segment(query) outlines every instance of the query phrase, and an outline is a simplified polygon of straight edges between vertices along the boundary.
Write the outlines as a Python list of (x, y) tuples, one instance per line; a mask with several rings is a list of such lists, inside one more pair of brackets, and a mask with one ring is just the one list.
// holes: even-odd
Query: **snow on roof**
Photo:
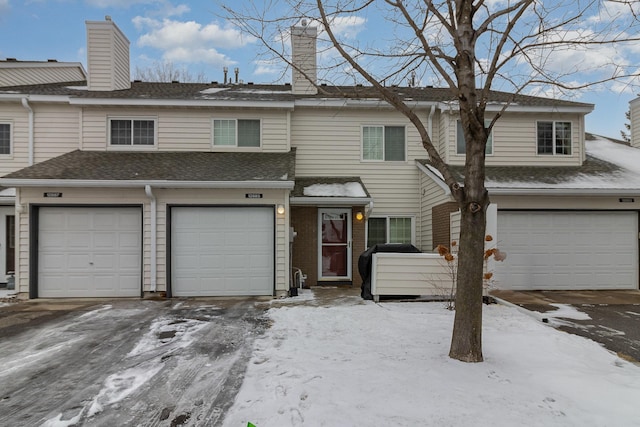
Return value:
[(313, 197), (367, 197), (367, 195), (361, 184), (357, 182), (347, 182), (345, 183), (323, 184), (314, 184), (304, 188), (303, 192), (304, 196)]
[(216, 87), (214, 88), (210, 88), (200, 91), (200, 93), (205, 95), (209, 94), (213, 94), (230, 89), (226, 87)]

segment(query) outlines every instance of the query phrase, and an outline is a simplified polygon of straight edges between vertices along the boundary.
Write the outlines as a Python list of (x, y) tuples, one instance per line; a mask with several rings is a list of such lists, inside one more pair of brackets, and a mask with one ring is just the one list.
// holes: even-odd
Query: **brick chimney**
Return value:
[(131, 85), (130, 76), (130, 57), (129, 50), (130, 42), (124, 34), (112, 20), (110, 16), (106, 16), (104, 21), (86, 21), (87, 39), (88, 89), (94, 91), (108, 91), (129, 89)]
[(317, 82), (317, 68), (316, 51), (317, 27), (309, 27), (306, 20), (302, 20), (301, 25), (291, 27), (292, 56), (292, 84), (293, 94), (309, 95), (313, 95), (317, 94), (317, 89), (315, 85)]

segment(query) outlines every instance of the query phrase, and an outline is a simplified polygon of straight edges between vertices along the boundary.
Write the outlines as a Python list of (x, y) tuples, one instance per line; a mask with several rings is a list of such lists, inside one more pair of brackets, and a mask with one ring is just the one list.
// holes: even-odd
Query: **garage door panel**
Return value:
[(42, 207), (39, 216), (39, 227), (38, 292), (41, 297), (111, 297), (140, 296), (142, 257), (141, 208), (103, 207)]
[[(273, 295), (274, 257), (274, 217), (272, 208), (240, 207), (172, 207), (171, 222), (172, 293), (177, 296), (221, 296), (244, 295)], [(252, 276), (256, 276), (259, 280), (251, 281)]]
[(638, 289), (638, 214), (634, 212), (502, 212), (498, 214), (498, 225), (499, 247), (507, 253), (507, 260), (503, 263), (496, 263), (496, 278), (499, 287), (510, 289)]

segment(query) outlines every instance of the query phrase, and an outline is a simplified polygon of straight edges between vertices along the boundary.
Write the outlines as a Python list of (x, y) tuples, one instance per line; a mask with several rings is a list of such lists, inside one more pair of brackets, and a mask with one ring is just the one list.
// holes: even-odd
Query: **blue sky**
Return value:
[[(216, 0), (183, 2), (166, 0), (32, 0), (26, 1), (0, 0), (0, 58), (16, 58), (20, 60), (42, 60), (51, 59), (84, 63), (86, 69), (86, 39), (85, 20), (102, 20), (109, 14), (131, 41), (131, 66), (133, 75), (136, 67), (143, 69), (153, 66), (154, 62), (170, 61), (178, 68), (186, 68), (192, 76), (203, 75), (207, 81), (223, 81), (223, 66), (229, 67), (231, 77), (236, 66), (240, 69), (240, 79), (246, 82), (269, 83), (279, 80), (281, 70), (259, 60), (261, 49), (258, 42), (240, 33), (221, 17), (223, 13)], [(596, 104), (596, 109), (586, 118), (586, 130), (618, 139), (626, 121), (624, 116), (630, 102), (639, 92), (630, 86), (613, 84), (606, 87), (592, 88), (579, 93), (571, 100)], [(344, 24), (343, 33), (360, 41), (366, 38), (376, 41), (376, 16), (361, 16)], [(634, 52), (625, 52), (631, 62), (640, 63), (640, 49)], [(611, 54), (604, 50), (592, 52), (592, 58)], [(226, 3), (234, 6), (247, 2), (236, 0)], [(271, 7), (284, 6), (275, 1)], [(496, 4), (502, 0), (491, 0)]]

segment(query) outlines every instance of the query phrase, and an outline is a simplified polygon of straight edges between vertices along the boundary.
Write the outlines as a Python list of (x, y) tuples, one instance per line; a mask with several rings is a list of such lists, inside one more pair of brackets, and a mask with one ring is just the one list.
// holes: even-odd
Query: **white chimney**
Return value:
[(88, 85), (89, 90), (98, 91), (108, 91), (129, 89), (131, 85), (130, 76), (130, 57), (129, 50), (130, 42), (124, 34), (112, 20), (110, 16), (106, 16), (104, 21), (86, 21), (87, 37), (87, 51)]
[(303, 20), (300, 26), (295, 26), (291, 28), (292, 53), (292, 88), (294, 94), (314, 95), (318, 93), (315, 85), (317, 81), (316, 40), (317, 40), (317, 27), (311, 27), (307, 25), (307, 21)]

